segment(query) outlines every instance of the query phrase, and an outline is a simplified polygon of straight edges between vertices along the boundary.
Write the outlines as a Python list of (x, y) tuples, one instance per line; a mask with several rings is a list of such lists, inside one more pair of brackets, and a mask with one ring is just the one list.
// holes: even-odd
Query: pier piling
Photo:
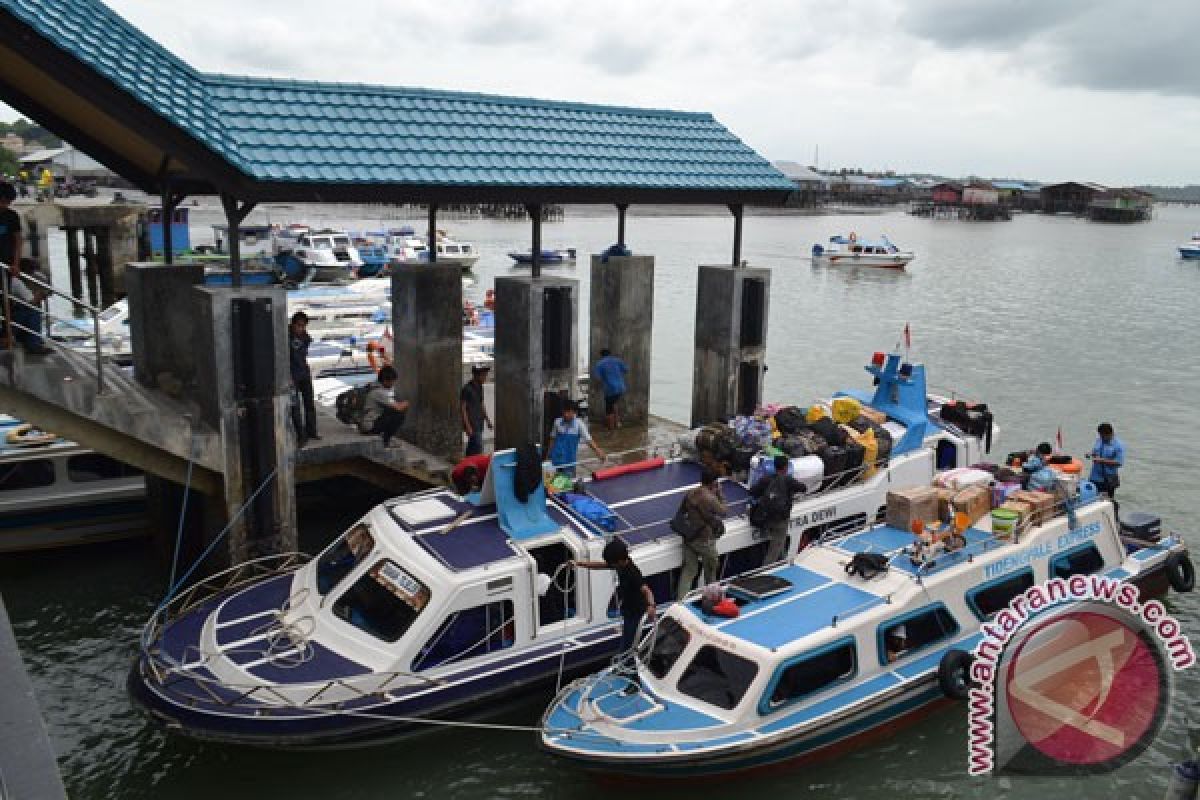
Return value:
[(591, 371), (600, 356), (601, 349), (607, 349), (624, 359), (630, 369), (626, 377), (627, 391), (621, 402), (621, 419), (623, 424), (642, 425), (647, 422), (649, 411), (650, 368), (652, 344), (655, 258), (647, 255), (601, 257), (595, 254), (591, 258), (589, 364), (589, 416), (595, 423), (604, 421), (604, 387)]
[(697, 286), (693, 388), (691, 423), (693, 428), (738, 414), (752, 413), (762, 400), (770, 287), (770, 269), (723, 266), (700, 266)]

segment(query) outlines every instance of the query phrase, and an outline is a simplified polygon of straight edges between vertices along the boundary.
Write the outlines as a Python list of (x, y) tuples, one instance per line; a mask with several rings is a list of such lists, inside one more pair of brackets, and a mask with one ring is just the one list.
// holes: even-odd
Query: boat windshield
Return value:
[(757, 675), (758, 667), (754, 662), (712, 645), (706, 645), (700, 649), (679, 680), (678, 689), (682, 693), (720, 708), (730, 710), (739, 704)]
[(351, 529), (324, 552), (318, 559), (316, 570), (316, 580), (318, 591), (323, 597), (334, 588), (368, 556), (374, 548), (374, 540), (367, 526), (360, 523)]
[(669, 672), (686, 648), (690, 640), (690, 634), (673, 618), (668, 616), (659, 621), (653, 648), (647, 653), (642, 653), (642, 662), (656, 678), (661, 679)]
[(313, 238), (313, 245), (316, 249), (323, 250), (328, 250), (333, 248), (332, 240), (328, 238)]
[(386, 642), (395, 642), (400, 639), (430, 602), (430, 591), (424, 584), (390, 560), (381, 560), (360, 577), (333, 605), (335, 615), (358, 628)]
[(337, 247), (349, 247), (351, 243), (348, 237), (342, 236), (334, 237), (333, 243)]

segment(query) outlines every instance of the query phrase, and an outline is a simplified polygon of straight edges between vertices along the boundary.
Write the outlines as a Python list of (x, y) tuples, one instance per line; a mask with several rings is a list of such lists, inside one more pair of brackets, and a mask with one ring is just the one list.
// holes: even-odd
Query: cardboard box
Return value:
[(882, 425), (887, 422), (887, 414), (868, 406), (863, 406), (861, 410), (861, 414), (877, 424)]
[(1030, 504), (1032, 511), (1031, 525), (1042, 525), (1047, 523), (1056, 515), (1057, 501), (1055, 496), (1046, 492), (1022, 490), (1014, 493), (1010, 497), (1010, 499)]
[(938, 495), (934, 487), (918, 487), (909, 489), (888, 492), (886, 520), (888, 525), (906, 531), (911, 531), (913, 522), (919, 520), (923, 522), (932, 522), (937, 520), (938, 508)]
[(1033, 513), (1033, 506), (1029, 503), (1009, 498), (1000, 508), (1012, 511), (1018, 514), (1018, 518), (1016, 529), (1018, 533), (1023, 533), (1031, 524)]
[(969, 524), (973, 525), (980, 519), (991, 511), (992, 492), (988, 486), (976, 485), (958, 491), (954, 494), (952, 503), (955, 511), (966, 513)]
[(952, 520), (954, 511), (953, 504), (953, 500), (956, 493), (954, 490), (940, 487), (936, 487), (935, 490), (937, 494), (938, 502), (938, 510), (937, 512), (939, 520)]

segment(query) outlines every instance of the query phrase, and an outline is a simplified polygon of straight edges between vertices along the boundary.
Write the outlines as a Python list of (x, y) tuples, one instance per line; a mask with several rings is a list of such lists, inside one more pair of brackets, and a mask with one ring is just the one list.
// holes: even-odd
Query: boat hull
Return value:
[(865, 254), (825, 254), (821, 255), (814, 255), (812, 259), (814, 264), (824, 266), (837, 266), (842, 267), (849, 266), (866, 267), (903, 270), (913, 260), (913, 256), (908, 254), (899, 254), (886, 256)]
[(1179, 252), (1182, 259), (1189, 260), (1200, 260), (1200, 247), (1180, 247)]

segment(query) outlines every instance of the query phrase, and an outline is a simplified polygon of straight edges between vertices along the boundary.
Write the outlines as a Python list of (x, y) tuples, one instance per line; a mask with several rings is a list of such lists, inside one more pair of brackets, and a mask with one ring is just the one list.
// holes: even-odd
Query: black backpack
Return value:
[(365, 412), (367, 396), (374, 384), (368, 384), (363, 386), (351, 388), (338, 395), (335, 402), (336, 416), (339, 421), (349, 425), (356, 425), (360, 423)]
[(787, 482), (787, 476), (777, 474), (771, 477), (762, 496), (750, 511), (749, 518), (751, 523), (758, 526), (771, 522), (786, 520), (790, 513), (792, 505), (792, 499)]
[(889, 567), (889, 561), (886, 555), (882, 553), (862, 552), (853, 555), (851, 561), (845, 565), (845, 573), (850, 576), (857, 575), (867, 581), (879, 574), (887, 572)]

